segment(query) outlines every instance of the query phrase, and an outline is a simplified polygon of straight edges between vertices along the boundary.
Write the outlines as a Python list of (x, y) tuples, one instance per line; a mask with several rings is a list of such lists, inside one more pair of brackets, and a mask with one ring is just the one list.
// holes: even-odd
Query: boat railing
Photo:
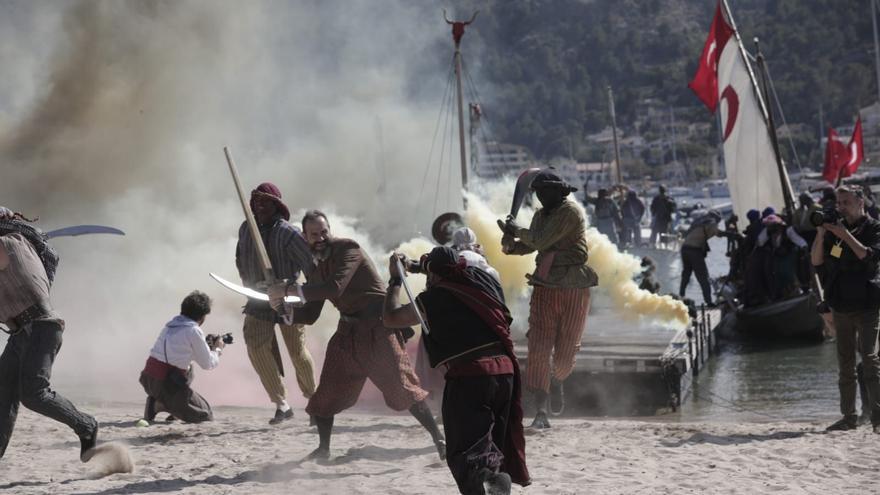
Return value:
[(688, 358), (690, 362), (690, 367), (694, 377), (697, 377), (702, 367), (717, 350), (717, 338), (712, 330), (712, 312), (708, 310), (705, 304), (698, 306), (696, 316), (691, 318), (691, 328), (687, 331), (688, 343)]

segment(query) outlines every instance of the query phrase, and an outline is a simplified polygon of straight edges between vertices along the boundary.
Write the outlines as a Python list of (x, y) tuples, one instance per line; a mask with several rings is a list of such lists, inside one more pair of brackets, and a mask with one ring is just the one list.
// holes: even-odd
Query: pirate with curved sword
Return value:
[[(0, 205), (0, 324), (10, 327), (9, 336), (0, 359), (0, 459), (4, 455), (14, 428), (17, 414), (20, 405), (67, 425), (79, 438), (81, 444), (80, 459), (86, 463), (92, 458), (98, 435), (98, 422), (90, 415), (78, 410), (69, 400), (50, 388), (49, 377), (56, 356), (61, 346), (64, 322), (51, 305), (50, 292), (59, 258), (47, 241), (49, 236), (30, 224), (31, 220)], [(52, 232), (54, 236), (93, 233), (107, 233), (108, 228), (99, 228), (97, 232), (91, 227), (81, 226)], [(122, 233), (114, 229), (109, 229), (114, 233)]]
[(275, 329), (277, 324), (294, 368), (298, 387), (305, 398), (310, 398), (316, 390), (316, 384), (313, 360), (305, 342), (305, 326), (292, 321), (292, 304), (299, 302), (303, 297), (289, 296), (285, 303), (273, 308), (266, 293), (268, 288), (279, 283), (295, 282), (301, 273), (309, 274), (314, 265), (308, 246), (299, 229), (289, 222), (290, 216), (289, 210), (282, 200), (279, 188), (271, 183), (261, 183), (247, 198), (239, 180), (238, 173), (229, 150), (224, 148), (227, 162), (245, 218), (240, 228), (235, 258), (242, 285), (228, 281), (213, 272), (210, 276), (229, 289), (248, 297), (244, 310), (243, 333), (249, 359), (270, 401), (275, 404), (275, 413), (269, 423), (273, 425), (293, 418), (293, 411), (287, 401), (287, 390), (283, 382), (284, 370), (281, 359), (281, 347)]
[[(535, 271), (527, 276), (529, 285), (533, 286), (530, 305), (528, 340), (528, 357), (524, 385), (533, 395), (537, 410), (532, 428), (549, 428), (548, 413), (559, 415), (564, 407), (563, 383), (573, 371), (577, 352), (582, 338), (590, 305), (590, 288), (598, 284), (598, 275), (587, 265), (588, 249), (585, 236), (586, 228), (584, 213), (567, 197), (576, 189), (562, 179), (553, 168), (540, 170), (532, 169), (523, 172), (518, 180), (511, 212), (506, 221), (498, 220), (498, 226), (503, 231), (502, 250), (506, 255), (526, 255), (537, 251)], [(542, 207), (536, 210), (528, 229), (516, 224), (515, 217), (524, 198), (530, 190), (534, 191)]]

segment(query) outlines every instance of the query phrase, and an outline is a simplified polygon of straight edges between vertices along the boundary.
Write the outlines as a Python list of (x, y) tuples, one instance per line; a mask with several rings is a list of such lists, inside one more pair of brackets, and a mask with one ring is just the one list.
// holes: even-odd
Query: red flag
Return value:
[(827, 141), (825, 155), (825, 163), (822, 175), (826, 181), (833, 184), (837, 181), (840, 170), (848, 162), (849, 156), (847, 148), (840, 139), (836, 132), (833, 128), (829, 128), (827, 137)]
[(843, 177), (848, 177), (855, 173), (864, 157), (861, 120), (859, 115), (854, 129), (853, 134), (847, 147), (847, 160), (842, 169)]
[(716, 11), (700, 60), (695, 76), (688, 85), (713, 114), (716, 110), (719, 99), (718, 76), (717, 66), (722, 52), (727, 42), (735, 32), (726, 21), (722, 13), (720, 2), (716, 5)]

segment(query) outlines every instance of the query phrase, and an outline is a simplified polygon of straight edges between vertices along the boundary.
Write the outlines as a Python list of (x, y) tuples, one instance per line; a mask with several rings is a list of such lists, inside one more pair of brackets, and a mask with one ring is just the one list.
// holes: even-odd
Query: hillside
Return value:
[[(619, 125), (627, 135), (646, 132), (636, 127), (646, 99), (674, 109), (677, 121), (713, 123), (713, 119), (686, 86), (695, 70), (716, 2), (708, 0), (485, 0), (455, 2), (452, 11), (463, 17), (478, 8), (481, 12), (465, 39), (466, 62), (483, 95), (485, 111), (497, 139), (527, 146), (540, 160), (572, 154), (580, 160), (598, 159), (584, 137), (609, 125), (607, 85), (614, 87)], [(802, 123), (810, 131), (797, 137), (801, 161), (815, 163), (822, 158), (818, 143), (821, 105), (826, 126), (851, 124), (856, 109), (877, 100), (869, 1), (865, 0), (731, 0), (731, 7), (747, 49), (753, 50), (752, 37), (759, 37), (789, 123)], [(717, 140), (714, 129), (702, 139), (689, 143), (692, 154), (709, 153)], [(449, 45), (438, 46), (440, 63), (448, 63)]]

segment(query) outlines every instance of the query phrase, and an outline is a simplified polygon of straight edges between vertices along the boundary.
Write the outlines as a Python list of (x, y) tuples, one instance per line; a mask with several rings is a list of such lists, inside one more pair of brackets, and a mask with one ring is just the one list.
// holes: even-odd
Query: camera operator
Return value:
[(213, 420), (213, 414), (209, 403), (189, 386), (193, 379), (192, 360), (204, 369), (211, 370), (219, 364), (219, 359), (227, 339), (214, 335), (205, 336), (200, 327), (204, 322), (211, 309), (211, 299), (205, 294), (199, 291), (193, 291), (182, 301), (180, 314), (167, 323), (161, 332), (151, 351), (145, 367), (140, 376), (140, 382), (148, 396), (143, 417), (147, 421), (152, 422), (158, 412), (166, 411), (175, 418), (194, 423)]
[(817, 228), (817, 235), (811, 251), (811, 260), (820, 275), (837, 333), (837, 348), (839, 372), (840, 407), (843, 418), (826, 429), (830, 431), (856, 429), (858, 422), (855, 402), (857, 390), (856, 351), (858, 347), (864, 367), (865, 379), (872, 413), (871, 419), (874, 433), (880, 433), (880, 359), (878, 355), (878, 331), (880, 327), (880, 275), (877, 270), (880, 263), (880, 223), (866, 215), (862, 190), (842, 186), (837, 189), (836, 210), (842, 218), (833, 223), (831, 218)]

